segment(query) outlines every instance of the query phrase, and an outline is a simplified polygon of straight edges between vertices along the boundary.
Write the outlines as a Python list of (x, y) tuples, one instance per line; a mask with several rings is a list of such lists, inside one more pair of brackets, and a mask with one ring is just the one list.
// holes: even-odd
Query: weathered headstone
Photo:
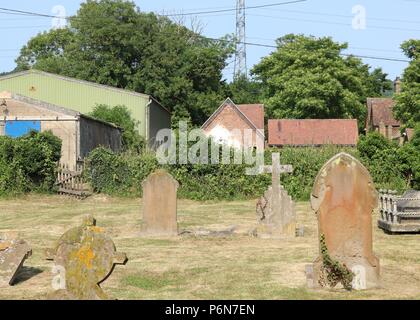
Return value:
[(27, 258), (31, 256), (32, 251), (29, 245), (23, 240), (17, 239), (17, 237), (5, 233), (0, 235), (0, 287), (12, 285), (16, 277), (24, 262)]
[[(377, 287), (379, 282), (379, 259), (373, 254), (372, 235), (372, 211), (377, 205), (377, 194), (371, 176), (365, 167), (355, 158), (345, 153), (340, 153), (329, 160), (321, 169), (316, 178), (311, 195), (311, 206), (318, 216), (319, 238), (324, 237), (326, 246), (330, 257), (344, 266), (353, 273), (353, 279), (352, 288), (361, 289)], [(310, 287), (319, 287), (323, 269), (323, 260), (321, 253), (312, 266), (307, 266), (307, 277)]]
[(149, 175), (142, 183), (143, 191), (143, 212), (142, 231), (141, 235), (148, 236), (174, 236), (178, 235), (177, 218), (177, 191), (179, 184), (167, 171), (159, 169)]
[(295, 205), (291, 197), (280, 183), (280, 175), (283, 173), (289, 173), (293, 171), (293, 167), (289, 165), (280, 165), (280, 153), (272, 153), (272, 166), (263, 166), (264, 172), (272, 173), (272, 184), (260, 199), (258, 200), (256, 208), (257, 219), (258, 225), (256, 231), (256, 236), (264, 238), (273, 238), (287, 236), (295, 236), (296, 230), (296, 220)]
[(53, 280), (54, 292), (47, 297), (52, 300), (105, 300), (109, 298), (101, 288), (100, 284), (108, 278), (114, 269), (115, 264), (124, 264), (128, 261), (125, 253), (117, 253), (115, 245), (111, 238), (105, 234), (103, 229), (96, 226), (96, 220), (91, 216), (87, 216), (81, 226), (73, 228), (63, 234), (55, 248), (47, 251), (48, 259), (53, 259), (55, 264), (54, 270), (57, 274)]

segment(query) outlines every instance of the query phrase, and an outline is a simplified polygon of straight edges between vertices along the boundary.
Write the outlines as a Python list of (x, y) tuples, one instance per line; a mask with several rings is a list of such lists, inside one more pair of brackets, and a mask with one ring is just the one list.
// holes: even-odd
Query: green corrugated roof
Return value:
[(27, 71), (19, 72), (0, 77), (0, 91), (8, 91), (42, 101), (74, 110), (84, 114), (89, 114), (97, 104), (104, 104), (112, 106), (119, 105), (125, 105), (131, 112), (134, 119), (140, 123), (138, 129), (141, 135), (145, 135), (146, 125), (146, 107), (151, 100), (157, 101), (149, 95), (144, 94), (86, 81), (31, 69)]

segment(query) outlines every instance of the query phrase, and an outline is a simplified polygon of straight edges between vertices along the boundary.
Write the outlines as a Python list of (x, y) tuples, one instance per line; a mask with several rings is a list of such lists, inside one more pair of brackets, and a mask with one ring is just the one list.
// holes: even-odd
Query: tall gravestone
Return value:
[(256, 208), (257, 219), (258, 225), (256, 229), (256, 236), (263, 238), (278, 238), (286, 236), (295, 236), (296, 230), (296, 220), (295, 205), (291, 197), (280, 183), (280, 175), (283, 173), (289, 173), (293, 171), (293, 167), (290, 165), (280, 165), (280, 153), (272, 153), (272, 166), (263, 166), (263, 171), (272, 174), (272, 184), (260, 199), (258, 200)]
[[(316, 178), (311, 195), (311, 206), (316, 213), (318, 220), (319, 238), (324, 237), (326, 246), (331, 257), (353, 272), (353, 279), (352, 288), (357, 289), (365, 289), (379, 286), (379, 259), (373, 254), (372, 233), (372, 211), (377, 205), (377, 194), (371, 177), (368, 171), (357, 159), (346, 153), (340, 153), (329, 160), (321, 169)], [(312, 287), (319, 287), (322, 274), (323, 260), (321, 254), (312, 265), (307, 266), (308, 285)]]
[(82, 225), (71, 229), (62, 235), (54, 249), (47, 250), (47, 260), (54, 260), (55, 265), (54, 270), (56, 273), (52, 283), (55, 291), (48, 295), (48, 299), (53, 300), (105, 300), (109, 299), (108, 295), (101, 289), (100, 284), (108, 278), (113, 271), (116, 264), (126, 264), (127, 258), (124, 253), (118, 253), (114, 243), (110, 237), (105, 233), (104, 229), (96, 226), (96, 220), (90, 215), (85, 217)]
[(179, 184), (166, 170), (159, 169), (149, 175), (142, 183), (143, 191), (143, 213), (142, 230), (141, 235), (146, 236), (174, 236), (178, 235), (177, 218), (177, 191)]

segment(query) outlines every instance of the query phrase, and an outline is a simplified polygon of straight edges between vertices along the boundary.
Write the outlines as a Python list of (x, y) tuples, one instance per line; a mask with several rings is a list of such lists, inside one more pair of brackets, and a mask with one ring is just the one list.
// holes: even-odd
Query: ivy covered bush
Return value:
[(401, 192), (408, 188), (420, 188), (420, 144), (418, 144), (416, 136), (420, 136), (420, 132), (417, 129), (413, 140), (400, 146), (395, 142), (390, 141), (377, 132), (373, 132), (369, 133), (365, 136), (361, 136), (357, 147), (359, 152), (360, 159), (367, 168), (372, 176), (377, 189), (392, 189)]
[[(246, 175), (245, 170), (248, 166), (244, 164), (240, 165), (233, 164), (233, 153), (231, 157), (231, 164), (211, 164), (159, 165), (153, 152), (146, 152), (141, 155), (130, 153), (115, 154), (110, 150), (103, 148), (97, 148), (89, 156), (85, 173), (94, 191), (111, 195), (124, 196), (142, 196), (141, 182), (153, 171), (158, 168), (164, 168), (173, 175), (180, 184), (178, 192), (179, 197), (194, 200), (225, 200), (248, 199), (259, 197), (271, 183), (271, 174)], [(343, 151), (356, 155), (358, 150), (349, 148), (339, 148), (330, 146), (321, 148), (298, 148), (270, 149), (265, 152), (265, 164), (271, 164), (271, 152), (281, 152), (281, 164), (292, 164), (294, 168), (293, 174), (283, 174), (281, 178), (282, 183), (295, 200), (308, 200), (310, 195), (314, 180), (319, 170), (326, 161), (338, 152)]]
[(0, 196), (14, 195), (22, 193), (35, 191), (38, 192), (48, 192), (53, 190), (56, 177), (56, 167), (61, 155), (61, 140), (50, 132), (39, 133), (32, 131), (26, 135), (18, 138), (12, 138), (5, 136), (0, 136)]

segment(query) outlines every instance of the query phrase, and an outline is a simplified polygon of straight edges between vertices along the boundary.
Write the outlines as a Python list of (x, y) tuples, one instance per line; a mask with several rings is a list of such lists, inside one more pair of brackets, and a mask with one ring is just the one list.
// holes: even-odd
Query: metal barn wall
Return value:
[(80, 159), (84, 159), (92, 150), (99, 146), (103, 146), (108, 148), (116, 152), (120, 151), (122, 142), (121, 139), (121, 130), (117, 128), (92, 119), (81, 116), (79, 119), (79, 144), (78, 148), (79, 150), (78, 154)]
[(156, 144), (156, 138), (155, 140), (157, 134), (160, 129), (171, 128), (171, 115), (168, 111), (155, 101), (151, 99), (151, 103), (149, 104), (147, 112), (149, 121), (148, 122), (148, 136), (147, 134), (148, 141), (148, 145), (153, 148)]
[(70, 109), (85, 114), (90, 113), (97, 104), (106, 104), (111, 106), (120, 105), (125, 105), (131, 112), (134, 119), (139, 122), (138, 130), (141, 135), (146, 137), (146, 107), (150, 100), (150, 96), (128, 91), (100, 85), (79, 80), (46, 73), (34, 70), (0, 77), (0, 91), (8, 91), (35, 99), (43, 101)]

